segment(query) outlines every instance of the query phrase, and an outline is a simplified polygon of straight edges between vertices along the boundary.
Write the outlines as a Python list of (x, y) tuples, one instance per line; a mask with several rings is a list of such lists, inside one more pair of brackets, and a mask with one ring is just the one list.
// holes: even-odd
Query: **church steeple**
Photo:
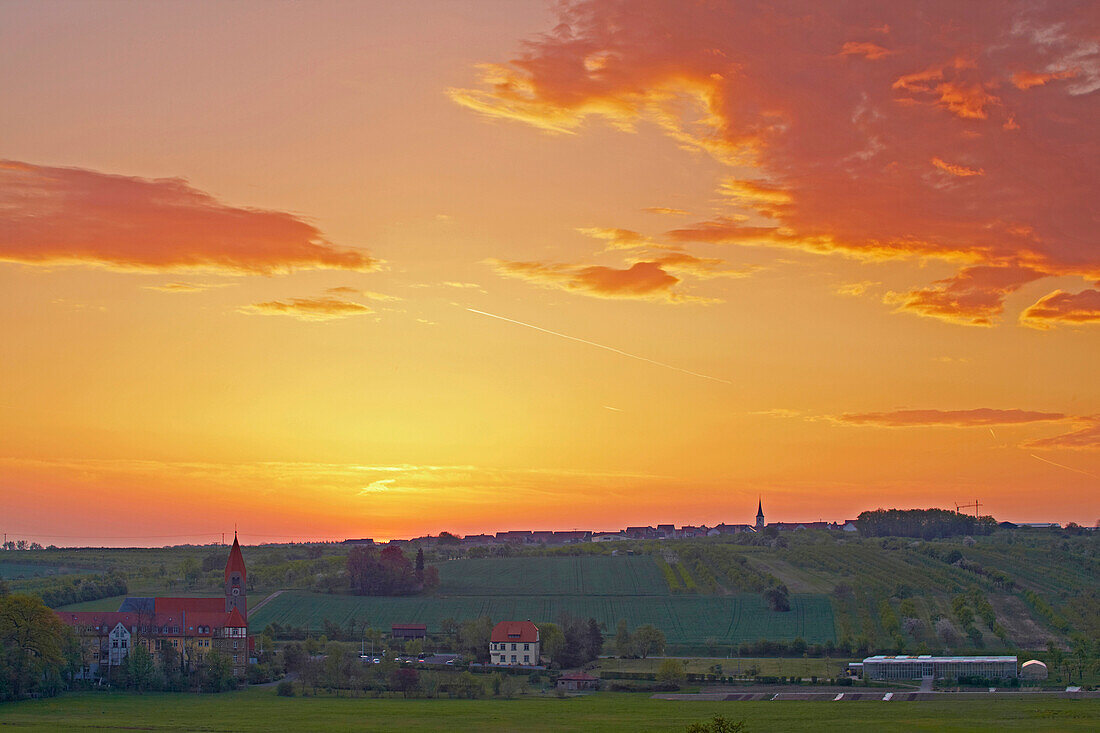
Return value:
[(225, 570), (225, 580), (226, 612), (230, 612), (235, 608), (239, 610), (242, 616), (247, 618), (246, 591), (246, 568), (235, 531), (233, 544), (230, 551)]
[(756, 517), (756, 522), (755, 527), (757, 530), (761, 530), (765, 527), (764, 514), (762, 508), (762, 499), (758, 499), (758, 511)]

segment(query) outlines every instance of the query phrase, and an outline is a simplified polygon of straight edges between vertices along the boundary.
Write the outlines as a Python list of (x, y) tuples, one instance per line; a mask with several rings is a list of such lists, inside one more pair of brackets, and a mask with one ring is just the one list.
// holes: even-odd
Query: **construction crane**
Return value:
[(965, 509), (974, 509), (974, 516), (977, 517), (979, 516), (979, 511), (980, 503), (976, 498), (975, 501), (972, 503), (960, 505), (956, 504), (956, 513), (960, 512), (960, 510)]

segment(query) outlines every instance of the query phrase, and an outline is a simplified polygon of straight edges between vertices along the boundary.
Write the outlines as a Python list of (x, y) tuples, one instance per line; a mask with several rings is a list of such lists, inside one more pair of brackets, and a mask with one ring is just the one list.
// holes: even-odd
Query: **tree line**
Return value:
[(995, 519), (989, 516), (977, 517), (948, 510), (934, 508), (903, 510), (897, 509), (865, 511), (859, 514), (856, 524), (860, 534), (865, 537), (915, 537), (928, 540), (963, 535), (983, 535), (992, 533), (997, 527)]

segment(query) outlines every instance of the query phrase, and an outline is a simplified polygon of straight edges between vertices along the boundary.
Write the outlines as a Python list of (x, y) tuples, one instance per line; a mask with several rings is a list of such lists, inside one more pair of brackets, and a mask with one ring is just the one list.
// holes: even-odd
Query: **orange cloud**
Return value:
[(1020, 321), (1025, 325), (1045, 329), (1061, 324), (1100, 324), (1100, 289), (1088, 289), (1077, 293), (1069, 293), (1061, 290), (1057, 290), (1045, 296), (1029, 307), (1021, 314)]
[(745, 266), (737, 268), (726, 267), (726, 261), (719, 258), (702, 258), (680, 251), (676, 251), (655, 258), (651, 261), (666, 271), (688, 274), (704, 279), (720, 277), (739, 278), (747, 277), (760, 270), (759, 266)]
[(376, 268), (379, 262), (362, 250), (337, 247), (328, 242), (314, 226), (293, 215), (282, 212), (229, 206), (177, 179), (150, 179), (109, 174), (76, 168), (50, 167), (0, 160), (0, 261), (37, 265), (83, 264), (126, 270), (212, 269), (240, 273), (270, 273), (322, 268), (368, 271)]
[(843, 44), (839, 55), (852, 55), (861, 56), (870, 60), (877, 60), (883, 58), (892, 54), (893, 52), (874, 43), (870, 42), (860, 42), (850, 41)]
[(1077, 430), (1043, 439), (1034, 440), (1024, 444), (1024, 447), (1044, 449), (1100, 449), (1100, 415), (1094, 415), (1084, 419), (1087, 425)]
[(687, 215), (689, 212), (685, 210), (671, 207), (644, 207), (641, 211), (648, 213), (668, 215)]
[(585, 227), (576, 230), (589, 237), (607, 241), (607, 250), (622, 249), (631, 249), (641, 247), (652, 246), (652, 241), (647, 237), (631, 230), (617, 228)]
[(362, 304), (334, 297), (322, 296), (310, 298), (293, 298), (283, 301), (269, 301), (242, 307), (238, 311), (250, 315), (275, 315), (288, 316), (305, 321), (327, 321), (374, 313), (371, 308)]
[[(809, 0), (798, 0), (768, 11), (741, 4), (684, 4), (675, 0), (651, 0), (642, 14), (612, 0), (584, 0), (561, 6), (559, 24), (526, 41), (515, 60), (488, 69), (481, 89), (451, 92), (456, 101), (496, 117), (518, 120), (543, 128), (578, 133), (586, 121), (600, 119), (627, 131), (648, 120), (685, 148), (706, 152), (731, 168), (715, 184), (730, 211), (668, 234), (673, 240), (788, 247), (873, 260), (892, 258), (941, 259), (999, 268), (1005, 263), (1029, 263), (1040, 273), (1089, 275), (1100, 270), (1092, 210), (1100, 192), (1100, 150), (1093, 143), (1100, 102), (1100, 66), (1095, 48), (1095, 15), (1086, 2), (1029, 7), (1026, 18), (1011, 4), (990, 3), (979, 16), (960, 11), (958, 3), (900, 4), (830, 8)], [(954, 279), (898, 297), (902, 309), (961, 323), (990, 323), (1009, 289), (973, 285), (974, 272), (964, 269)], [(1008, 81), (1013, 68), (1087, 68), (1073, 82), (1044, 95), (1027, 95)], [(931, 162), (951, 176), (984, 176), (983, 185), (965, 195), (926, 173)], [(885, 28), (902, 53), (851, 39), (852, 28)], [(735, 219), (747, 212), (774, 220), (774, 228)], [(874, 57), (874, 63), (836, 64), (837, 48), (842, 56)]]
[(1006, 425), (1065, 420), (1069, 417), (1062, 413), (1053, 413), (1008, 409), (979, 408), (967, 410), (937, 410), (933, 409), (864, 413), (846, 413), (832, 419), (841, 422), (856, 425), (874, 425), (888, 427), (908, 427), (951, 426), (960, 427)]
[(897, 306), (897, 312), (910, 312), (918, 315), (936, 318), (949, 322), (985, 326), (992, 325), (994, 318), (1003, 312), (1005, 298), (1025, 284), (1046, 276), (1043, 272), (1020, 266), (977, 266), (965, 268), (953, 277), (935, 282), (932, 287), (914, 290), (904, 294), (891, 292), (885, 296), (884, 301)]
[(971, 168), (961, 165), (948, 163), (937, 157), (933, 157), (931, 162), (937, 168), (955, 176), (961, 177), (980, 176), (986, 172), (982, 169), (977, 169)]
[(209, 289), (228, 286), (230, 283), (198, 283), (176, 282), (171, 282), (160, 285), (154, 285), (142, 286), (143, 289), (173, 293), (191, 293), (204, 291)]
[(602, 298), (650, 300), (669, 303), (706, 302), (705, 300), (677, 292), (674, 288), (681, 283), (681, 279), (671, 274), (656, 261), (639, 261), (624, 269), (601, 266), (589, 266), (491, 260), (489, 262), (499, 274), (528, 281), (542, 285)]
[(1062, 71), (1050, 73), (1037, 73), (1025, 71), (1016, 72), (1012, 76), (1011, 80), (1014, 86), (1021, 90), (1025, 90), (1037, 86), (1041, 86), (1052, 80), (1057, 80), (1076, 77), (1077, 73), (1077, 69), (1068, 69)]

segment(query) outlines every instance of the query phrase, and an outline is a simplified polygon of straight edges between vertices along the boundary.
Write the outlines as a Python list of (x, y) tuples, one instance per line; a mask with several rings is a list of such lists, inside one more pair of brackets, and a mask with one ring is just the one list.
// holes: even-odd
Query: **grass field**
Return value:
[[(845, 658), (715, 658), (698, 657), (679, 659), (685, 663), (685, 671), (689, 673), (709, 673), (712, 665), (720, 664), (724, 674), (733, 675), (755, 669), (757, 675), (833, 678), (843, 674), (849, 661)], [(601, 658), (596, 665), (598, 670), (614, 672), (647, 673), (657, 673), (664, 659), (651, 657), (646, 659), (633, 659)]]
[(105, 729), (253, 731), (286, 730), (334, 731), (358, 729), (382, 732), (427, 731), (683, 731), (689, 723), (705, 721), (718, 713), (732, 720), (744, 720), (750, 733), (813, 728), (818, 733), (859, 729), (889, 731), (1092, 731), (1100, 714), (1100, 701), (1059, 699), (922, 702), (680, 702), (653, 700), (644, 695), (604, 693), (576, 698), (531, 697), (503, 700), (278, 698), (271, 689), (256, 689), (220, 695), (83, 693), (0, 706), (0, 725), (10, 730), (73, 731), (100, 731)]
[(669, 596), (669, 587), (651, 556), (625, 556), (618, 557), (602, 556), (497, 558), (455, 560), (439, 564), (440, 578), (439, 596), (533, 595), (540, 596), (561, 595), (568, 596), (589, 595), (612, 596)]
[(274, 599), (249, 619), (257, 630), (272, 622), (320, 630), (325, 618), (345, 627), (352, 617), (375, 628), (388, 629), (393, 623), (423, 623), (436, 632), (443, 618), (468, 619), (484, 615), (496, 620), (529, 619), (538, 622), (556, 620), (562, 611), (594, 618), (612, 632), (619, 619), (626, 619), (631, 628), (648, 622), (663, 630), (670, 644), (702, 644), (712, 637), (719, 645), (764, 639), (791, 640), (800, 637), (812, 644), (835, 638), (832, 611), (828, 598), (816, 595), (791, 596), (792, 611), (785, 613), (770, 612), (759, 595), (635, 597), (621, 596), (494, 596), (414, 597), (394, 598), (343, 596), (290, 591)]

